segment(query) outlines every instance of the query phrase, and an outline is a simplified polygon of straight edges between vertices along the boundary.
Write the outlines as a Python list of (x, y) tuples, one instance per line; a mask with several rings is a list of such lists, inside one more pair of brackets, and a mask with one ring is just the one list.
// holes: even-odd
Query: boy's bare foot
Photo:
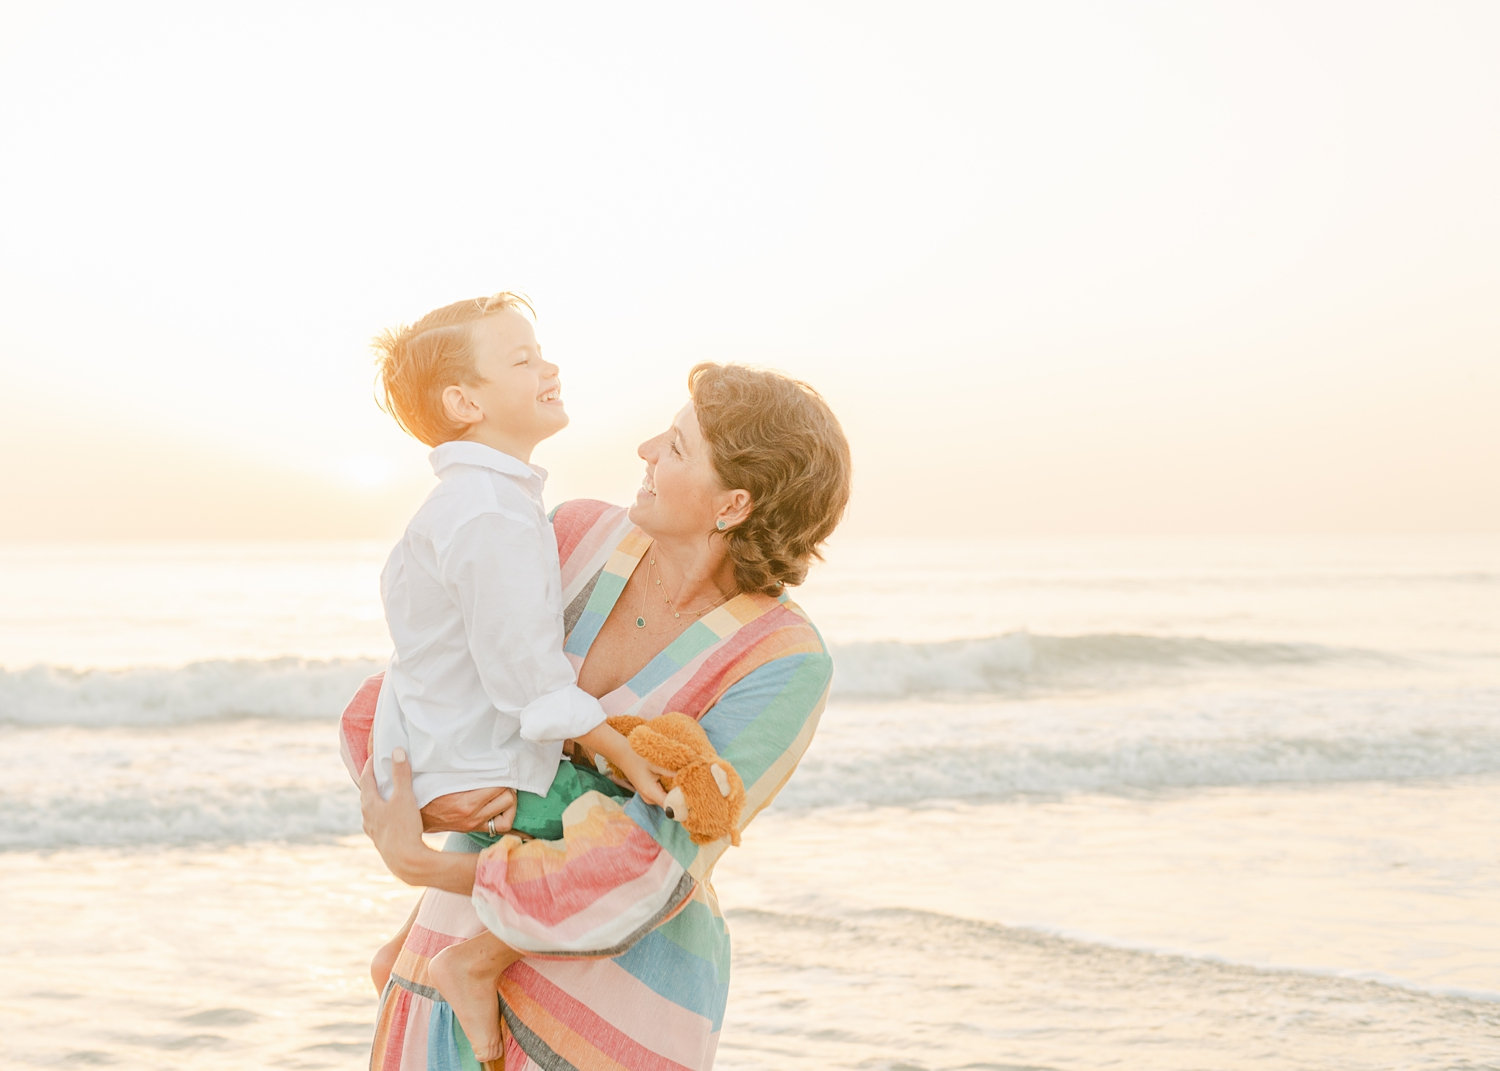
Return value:
[(429, 976), (440, 994), (450, 1005), (473, 1050), (476, 1060), (483, 1064), (503, 1058), (503, 1047), (495, 973), (489, 959), (472, 948), (473, 942), (462, 942), (439, 951), (430, 961)]

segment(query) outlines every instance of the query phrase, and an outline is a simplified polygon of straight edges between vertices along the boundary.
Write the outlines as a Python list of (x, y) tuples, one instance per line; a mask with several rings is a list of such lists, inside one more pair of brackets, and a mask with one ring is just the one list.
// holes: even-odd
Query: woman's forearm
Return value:
[(436, 851), (423, 845), (420, 851), (404, 852), (399, 858), (386, 858), (387, 866), (396, 877), (410, 885), (435, 888), (465, 896), (472, 895), (478, 854), (467, 852), (448, 852)]
[(362, 817), (365, 831), (391, 873), (408, 884), (441, 889), (464, 896), (472, 895), (477, 856), (470, 853), (443, 853), (428, 847), (422, 837), (422, 818), (412, 793), (410, 761), (402, 748), (392, 751), (392, 787), (390, 799), (383, 798), (376, 783), (373, 759), (367, 760), (359, 778)]

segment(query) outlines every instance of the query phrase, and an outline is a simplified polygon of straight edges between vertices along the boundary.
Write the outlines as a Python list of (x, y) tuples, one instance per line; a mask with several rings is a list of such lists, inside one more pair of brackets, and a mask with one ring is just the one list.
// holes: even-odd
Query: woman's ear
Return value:
[(465, 426), (477, 423), (483, 419), (483, 412), (461, 385), (453, 384), (445, 388), (441, 396), (444, 411), (448, 418), (454, 422)]
[(748, 491), (741, 489), (725, 492), (715, 519), (715, 526), (721, 532), (738, 525), (748, 518), (753, 509), (753, 501)]

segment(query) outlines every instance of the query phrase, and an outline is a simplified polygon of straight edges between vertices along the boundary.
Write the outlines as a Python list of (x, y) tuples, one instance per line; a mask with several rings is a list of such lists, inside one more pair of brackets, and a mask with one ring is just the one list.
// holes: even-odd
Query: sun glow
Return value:
[(353, 487), (363, 490), (372, 490), (388, 486), (395, 477), (395, 467), (388, 459), (370, 454), (348, 456), (340, 459), (335, 467), (335, 475), (341, 480)]
[(629, 495), (640, 473), (634, 449), (682, 404), (686, 369), (705, 358), (783, 368), (824, 392), (850, 432), (857, 472), (848, 528), (876, 534), (928, 532), (961, 503), (966, 523), (986, 532), (1500, 531), (1500, 496), (1472, 493), (1499, 469), (1500, 327), (1489, 296), (1500, 290), (1500, 64), (1500, 5), (1097, 3), (939, 5), (915, 23), (904, 4), (587, 6), (589, 16), (461, 1), (422, 15), (375, 3), (355, 18), (274, 0), (250, 9), (149, 0), (142, 5), (35, 5), (11, 13), (0, 42), (0, 91), (19, 104), (0, 117), (0, 149), (28, 165), (0, 174), (0, 200), (11, 208), (0, 253), (5, 335), (0, 350), (0, 450), (25, 462), (0, 467), (6, 538), (173, 537), (189, 514), (194, 533), (330, 535), (410, 508), (408, 488), (430, 480), (424, 454), (373, 405), (371, 336), (458, 298), (518, 287), (536, 300), (538, 337), (561, 370), (571, 427), (539, 450), (550, 494)]

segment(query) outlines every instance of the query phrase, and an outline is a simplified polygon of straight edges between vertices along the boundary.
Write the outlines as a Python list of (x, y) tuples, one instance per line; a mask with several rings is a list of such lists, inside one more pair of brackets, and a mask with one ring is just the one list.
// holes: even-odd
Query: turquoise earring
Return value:
[(725, 520), (719, 519), (716, 524), (717, 530), (721, 532), (725, 530), (727, 526)]

